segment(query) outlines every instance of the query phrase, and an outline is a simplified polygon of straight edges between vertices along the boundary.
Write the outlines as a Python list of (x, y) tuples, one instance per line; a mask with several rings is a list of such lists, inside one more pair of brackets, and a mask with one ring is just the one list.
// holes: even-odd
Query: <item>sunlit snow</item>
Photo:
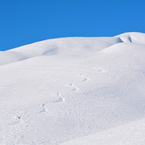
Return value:
[(141, 33), (125, 33), (114, 37), (82, 37), (66, 38), (52, 39), (35, 43), (6, 51), (0, 52), (0, 145), (82, 145), (145, 145), (145, 57), (145, 34)]

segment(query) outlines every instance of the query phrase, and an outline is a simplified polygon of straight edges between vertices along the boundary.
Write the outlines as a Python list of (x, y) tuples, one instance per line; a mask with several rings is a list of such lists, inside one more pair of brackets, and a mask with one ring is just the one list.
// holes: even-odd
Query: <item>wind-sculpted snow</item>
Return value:
[(6, 64), (23, 60), (28, 59), (32, 57), (35, 57), (45, 55), (62, 55), (68, 57), (79, 57), (82, 55), (87, 55), (93, 52), (97, 52), (102, 50), (103, 49), (118, 43), (122, 43), (124, 42), (145, 44), (145, 34), (139, 33), (127, 33), (125, 34), (119, 35), (115, 37), (110, 38), (112, 37), (85, 38), (81, 37), (65, 38), (53, 39), (39, 42), (28, 45), (23, 46), (0, 53), (0, 65)]
[[(145, 124), (141, 119), (145, 118), (145, 59), (145, 34), (139, 33), (126, 33), (114, 37), (82, 38), (64, 38), (48, 40), (24, 46), (6, 51), (0, 53), (0, 109), (0, 145), (57, 145), (61, 144), (76, 145), (90, 145), (91, 142), (102, 145), (105, 139), (104, 145), (135, 145), (130, 141), (132, 138), (137, 145), (144, 143), (144, 130), (142, 128)], [(114, 131), (119, 133), (114, 135)], [(133, 136), (129, 136), (133, 131)], [(138, 138), (134, 137), (138, 133)], [(120, 135), (123, 139), (121, 143)], [(134, 129), (131, 128), (135, 124)]]

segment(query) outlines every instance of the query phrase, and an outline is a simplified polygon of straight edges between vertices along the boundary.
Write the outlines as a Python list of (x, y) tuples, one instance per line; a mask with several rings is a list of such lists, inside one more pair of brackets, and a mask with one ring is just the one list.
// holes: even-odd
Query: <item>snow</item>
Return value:
[(140, 145), (145, 144), (144, 133), (145, 135), (145, 58), (145, 33), (126, 33), (113, 37), (106, 37), (86, 38), (80, 37), (52, 39), (39, 42), (2, 52), (0, 54), (0, 125), (0, 145), (57, 145), (61, 144), (68, 145), (95, 145)]
[(101, 132), (97, 133), (77, 139), (61, 144), (62, 145), (97, 145), (95, 144), (100, 145), (144, 145), (145, 143), (145, 136), (144, 138), (145, 130), (145, 119), (141, 119), (143, 120), (140, 120), (123, 125), (115, 128), (109, 129), (106, 131)]

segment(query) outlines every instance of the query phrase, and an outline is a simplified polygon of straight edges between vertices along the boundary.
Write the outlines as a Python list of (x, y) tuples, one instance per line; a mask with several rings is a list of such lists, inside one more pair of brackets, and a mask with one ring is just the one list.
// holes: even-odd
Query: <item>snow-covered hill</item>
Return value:
[(141, 145), (145, 143), (144, 135), (145, 131), (145, 45), (145, 34), (141, 33), (126, 33), (113, 37), (83, 38), (81, 37), (53, 39), (35, 43), (6, 51), (0, 53), (0, 125), (0, 145), (57, 145), (61, 144), (68, 145), (104, 145), (130, 145), (134, 145), (132, 139), (137, 145)]
[(98, 133), (87, 136), (85, 136), (81, 138), (72, 140), (62, 144), (60, 145), (144, 145), (145, 143), (145, 136), (144, 138), (145, 132), (145, 119), (141, 119), (143, 120), (138, 120), (134, 122), (129, 123), (124, 125), (122, 125), (118, 127), (109, 129), (106, 131), (98, 132)]

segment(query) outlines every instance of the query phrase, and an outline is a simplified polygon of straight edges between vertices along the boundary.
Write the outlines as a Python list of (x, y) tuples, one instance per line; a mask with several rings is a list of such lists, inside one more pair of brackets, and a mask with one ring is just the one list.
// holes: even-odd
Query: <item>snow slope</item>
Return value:
[[(145, 128), (145, 61), (145, 34), (141, 33), (126, 33), (113, 37), (83, 38), (67, 38), (53, 39), (35, 43), (6, 51), (0, 53), (0, 125), (0, 145), (57, 145), (62, 144), (85, 145), (89, 145), (91, 142), (95, 144), (113, 145), (126, 144), (133, 145), (132, 139), (138, 145), (140, 145), (145, 142), (144, 138)], [(136, 133), (139, 135), (135, 138)]]
[(83, 137), (79, 139), (77, 139), (61, 144), (62, 145), (144, 145), (145, 143), (145, 136), (144, 138), (145, 132), (145, 119), (143, 119), (135, 122), (131, 122), (131, 123), (120, 126), (115, 128), (109, 129), (106, 131), (101, 132), (91, 135)]

